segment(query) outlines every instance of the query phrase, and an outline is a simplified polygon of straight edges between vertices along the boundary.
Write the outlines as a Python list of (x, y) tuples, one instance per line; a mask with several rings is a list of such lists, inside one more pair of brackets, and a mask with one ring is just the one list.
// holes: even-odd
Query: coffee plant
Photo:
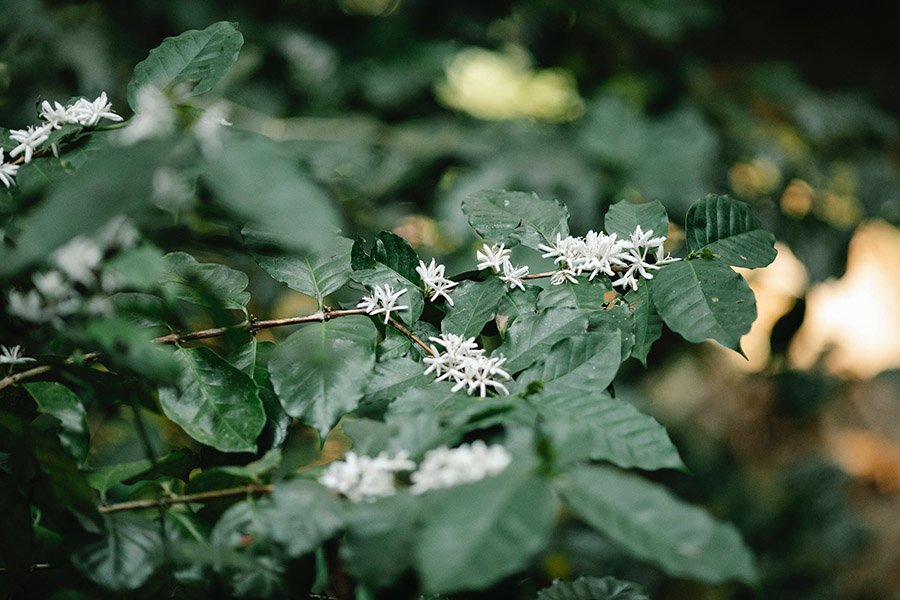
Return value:
[[(5, 587), (13, 596), (102, 597), (257, 597), (416, 598), (501, 589), (544, 600), (646, 598), (640, 587), (613, 577), (547, 582), (533, 570), (561, 521), (575, 519), (596, 530), (636, 560), (672, 576), (713, 583), (758, 581), (752, 555), (735, 529), (638, 473), (686, 468), (663, 426), (615, 394), (616, 375), (626, 360), (645, 361), (665, 326), (692, 343), (713, 340), (737, 352), (756, 315), (754, 294), (734, 267), (763, 268), (775, 258), (774, 240), (745, 204), (725, 196), (708, 195), (689, 208), (681, 243), (672, 243), (668, 216), (661, 203), (615, 203), (605, 215), (604, 230), (573, 237), (566, 206), (531, 193), (487, 189), (468, 196), (460, 208), (481, 240), (471, 249), (469, 270), (455, 274), (390, 231), (368, 239), (346, 237), (339, 209), (276, 141), (230, 128), (226, 106), (215, 101), (215, 88), (237, 59), (243, 39), (234, 24), (223, 22), (166, 40), (135, 68), (127, 98), (134, 115), (125, 121), (105, 96), (39, 103), (39, 124), (0, 132), (0, 179), (6, 191), (0, 257), (6, 318), (0, 389), (0, 547)], [(306, 314), (268, 319), (251, 313), (248, 274), (213, 259), (261, 271), (312, 300)], [(145, 456), (92, 461), (98, 419), (125, 413)]]

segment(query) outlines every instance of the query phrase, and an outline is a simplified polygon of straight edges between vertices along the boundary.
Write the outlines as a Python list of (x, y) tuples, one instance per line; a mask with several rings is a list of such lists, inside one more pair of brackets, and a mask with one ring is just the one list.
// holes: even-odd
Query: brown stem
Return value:
[(268, 484), (252, 484), (238, 487), (222, 489), (179, 496), (164, 497), (156, 499), (137, 500), (99, 506), (97, 511), (103, 514), (126, 511), (165, 507), (173, 505), (200, 502), (224, 498), (248, 495), (260, 495), (272, 493), (273, 486)]
[(424, 342), (419, 338), (409, 329), (399, 322), (392, 318), (388, 319), (392, 326), (421, 347), (431, 356), (436, 356), (435, 352)]
[(521, 278), (524, 280), (531, 279), (537, 279), (550, 277), (554, 275), (556, 271), (545, 272), (525, 275)]
[[(4, 378), (0, 379), (0, 389), (13, 385), (23, 380), (32, 378), (50, 371), (54, 368), (50, 365), (42, 365), (27, 370), (12, 374)], [(87, 362), (99, 358), (101, 354), (98, 352), (85, 353), (81, 358), (82, 361)], [(64, 362), (71, 364), (75, 362), (71, 357)]]

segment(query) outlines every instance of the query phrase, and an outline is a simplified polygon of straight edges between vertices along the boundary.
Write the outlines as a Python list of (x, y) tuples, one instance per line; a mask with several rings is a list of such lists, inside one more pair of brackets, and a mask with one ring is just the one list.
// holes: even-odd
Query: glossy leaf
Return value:
[(373, 371), (375, 356), (376, 330), (371, 320), (364, 316), (349, 316), (304, 327), (275, 347), (268, 365), (271, 382), (287, 414), (304, 420), (318, 429), (323, 438), (340, 416), (354, 409), (363, 396)]
[(776, 251), (774, 247), (775, 239), (772, 233), (764, 229), (748, 204), (728, 197), (710, 194), (692, 206), (687, 213), (685, 235), (688, 249), (694, 252), (706, 247), (728, 264), (739, 267), (754, 268), (765, 267), (775, 259)]
[(199, 95), (209, 91), (225, 74), (236, 61), (244, 39), (233, 22), (217, 22), (203, 30), (189, 30), (175, 37), (166, 38), (160, 46), (150, 51), (147, 58), (136, 65), (127, 92), (129, 105), (134, 109), (138, 108), (136, 101), (140, 88), (149, 85), (161, 91), (182, 83), (186, 84), (187, 89), (182, 91), (192, 95)]
[(598, 578), (585, 576), (572, 581), (558, 581), (548, 588), (540, 591), (537, 596), (536, 600), (650, 600), (649, 596), (639, 585), (609, 577)]
[(655, 564), (672, 576), (692, 578), (711, 583), (718, 583), (733, 580), (755, 583), (757, 578), (752, 555), (734, 526), (717, 521), (700, 508), (686, 504), (662, 487), (635, 476), (622, 473), (610, 468), (595, 466), (580, 466), (567, 473), (561, 482), (561, 491), (570, 508), (587, 523), (616, 542), (637, 557)]
[(72, 562), (81, 573), (103, 587), (115, 591), (124, 591), (135, 590), (145, 583), (158, 567), (163, 556), (163, 549), (159, 525), (145, 516), (129, 513), (119, 513), (104, 517), (104, 530), (100, 539), (76, 551), (72, 556)]
[(59, 436), (60, 441), (65, 449), (70, 452), (79, 464), (84, 462), (88, 452), (90, 441), (90, 432), (88, 427), (86, 411), (80, 400), (71, 390), (56, 382), (33, 382), (24, 385), (29, 394), (34, 398), (40, 411), (58, 419), (61, 425)]
[(652, 229), (654, 237), (668, 236), (668, 216), (666, 210), (660, 202), (654, 201), (638, 204), (623, 200), (612, 205), (605, 216), (605, 231), (610, 234), (616, 233), (619, 239), (630, 239), (631, 235), (635, 230), (639, 225), (645, 233)]
[[(338, 238), (329, 249), (319, 252), (311, 252), (297, 256), (288, 254), (275, 256), (258, 254), (254, 257), (263, 270), (276, 280), (284, 283), (290, 288), (314, 298), (321, 309), (325, 297), (339, 289), (348, 281), (351, 270), (350, 261), (350, 250), (353, 242), (346, 238)], [(249, 234), (245, 230), (245, 238)]]
[[(416, 283), (382, 261), (388, 260), (384, 253), (384, 246), (380, 238), (376, 242), (375, 250), (370, 255), (365, 249), (364, 241), (359, 238), (355, 241), (351, 250), (351, 263), (354, 271), (350, 274), (352, 280), (365, 286), (370, 290), (377, 285), (382, 286), (388, 284), (396, 291), (404, 288), (408, 291), (399, 298), (398, 304), (410, 307), (397, 313), (408, 324), (416, 323), (424, 308), (424, 298)], [(411, 260), (407, 253), (406, 259), (391, 259), (390, 261), (394, 266), (408, 271)], [(396, 245), (403, 245), (395, 240)]]
[(161, 388), (159, 392), (160, 403), (166, 415), (196, 440), (224, 452), (252, 452), (256, 450), (256, 440), (265, 423), (265, 413), (254, 382), (250, 377), (221, 358), (208, 348), (202, 347), (177, 350), (176, 355), (183, 367), (183, 375), (179, 388)]
[(574, 394), (588, 394), (597, 393), (607, 388), (614, 378), (621, 363), (621, 349), (620, 332), (616, 330), (584, 333), (565, 338), (556, 343), (546, 355), (544, 361), (532, 367), (520, 375), (516, 383), (518, 388), (523, 390), (531, 381), (541, 381), (556, 392)]
[(498, 190), (485, 190), (468, 196), (462, 203), (462, 210), (467, 216), (471, 225), (480, 236), (491, 243), (504, 243), (508, 247), (520, 243), (535, 250), (540, 245), (554, 242), (557, 236), (565, 237), (569, 235), (568, 220), (568, 210), (556, 200), (543, 200), (533, 193)]
[(164, 256), (165, 270), (161, 278), (162, 288), (178, 299), (198, 305), (215, 308), (222, 307), (232, 309), (242, 310), (250, 299), (250, 294), (246, 290), (249, 283), (247, 275), (242, 272), (223, 265), (212, 263), (200, 263), (192, 255), (182, 252), (174, 252)]
[(504, 343), (496, 350), (507, 358), (507, 363), (503, 366), (511, 373), (516, 372), (528, 367), (547, 354), (554, 344), (568, 337), (582, 333), (586, 330), (588, 321), (587, 313), (575, 309), (562, 308), (548, 310), (542, 313), (521, 316), (510, 326)]
[(740, 352), (740, 337), (748, 332), (757, 315), (755, 297), (743, 278), (726, 265), (716, 260), (698, 259), (669, 264), (658, 271), (650, 282), (651, 298), (667, 326), (690, 342), (701, 342), (707, 339), (713, 339), (724, 346)]
[(479, 335), (484, 325), (493, 318), (497, 311), (498, 304), (505, 294), (506, 287), (502, 281), (494, 276), (483, 281), (464, 281), (452, 290), (453, 306), (448, 306), (446, 315), (441, 323), (441, 329), (443, 333), (453, 333), (467, 338)]
[(378, 363), (375, 366), (373, 376), (366, 389), (366, 396), (372, 400), (392, 399), (400, 395), (410, 388), (425, 386), (433, 380), (433, 375), (424, 375), (426, 365), (409, 357), (402, 357)]

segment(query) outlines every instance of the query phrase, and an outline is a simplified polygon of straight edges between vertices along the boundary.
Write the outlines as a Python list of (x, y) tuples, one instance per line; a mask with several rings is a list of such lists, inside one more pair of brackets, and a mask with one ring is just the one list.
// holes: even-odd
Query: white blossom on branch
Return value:
[(505, 470), (513, 459), (508, 451), (501, 445), (488, 445), (480, 440), (468, 444), (464, 444), (452, 449), (444, 447), (433, 449), (427, 452), (418, 469), (411, 476), (411, 493), (420, 494), (432, 490), (452, 487), (463, 484), (475, 482), (490, 476), (496, 476)]
[(395, 292), (390, 284), (374, 286), (372, 294), (363, 296), (357, 307), (365, 310), (370, 315), (384, 314), (384, 324), (387, 325), (391, 317), (391, 313), (410, 308), (407, 305), (396, 305), (399, 298), (409, 290), (404, 288)]

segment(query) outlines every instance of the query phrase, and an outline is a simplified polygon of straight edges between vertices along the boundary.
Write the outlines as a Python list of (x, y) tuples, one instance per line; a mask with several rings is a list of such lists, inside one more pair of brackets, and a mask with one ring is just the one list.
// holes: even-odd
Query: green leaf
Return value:
[(650, 281), (651, 298), (666, 325), (690, 342), (697, 343), (711, 338), (724, 346), (741, 352), (740, 343), (741, 336), (747, 333), (756, 317), (756, 302), (752, 291), (742, 277), (726, 265), (716, 260), (699, 259), (683, 261), (667, 265), (660, 269)]
[[(272, 503), (268, 498), (247, 500), (234, 504), (223, 513), (210, 533), (210, 546), (204, 549), (203, 560), (211, 559), (215, 570), (226, 578), (236, 596), (269, 597), (283, 591), (284, 560), (279, 548), (272, 541), (273, 528), (271, 523)], [(194, 557), (195, 564), (200, 560)]]
[[(424, 298), (417, 284), (383, 262), (388, 259), (384, 254), (382, 241), (377, 239), (375, 249), (371, 255), (366, 252), (363, 239), (358, 239), (354, 242), (351, 252), (351, 263), (354, 270), (350, 275), (351, 280), (371, 288), (377, 285), (390, 285), (396, 291), (406, 288), (407, 292), (400, 297), (398, 304), (410, 307), (399, 312), (406, 324), (415, 324), (424, 309)], [(409, 263), (408, 258), (401, 261), (390, 259), (391, 264), (398, 268)]]
[(204, 178), (219, 203), (238, 217), (251, 224), (257, 235), (286, 249), (320, 251), (331, 246), (340, 225), (340, 218), (328, 195), (315, 183), (311, 176), (300, 170), (295, 160), (288, 156), (278, 144), (266, 138), (233, 133), (228, 135), (221, 152), (207, 163)]
[(541, 200), (535, 193), (513, 192), (502, 190), (485, 190), (468, 196), (462, 203), (462, 210), (468, 217), (470, 224), (481, 237), (492, 243), (502, 243), (509, 247), (520, 243), (536, 250), (539, 244), (553, 243), (557, 236), (567, 237), (569, 233), (568, 224), (568, 209), (557, 201)]
[(602, 310), (610, 298), (609, 294), (613, 291), (609, 281), (604, 278), (597, 278), (592, 281), (582, 278), (578, 284), (566, 283), (562, 285), (551, 285), (543, 289), (538, 296), (537, 306), (538, 310), (544, 310), (552, 308), (568, 307), (589, 310)]
[(183, 301), (211, 308), (223, 308), (242, 310), (250, 299), (250, 294), (246, 290), (249, 283), (247, 275), (242, 272), (223, 265), (211, 263), (200, 263), (192, 255), (182, 252), (174, 252), (164, 256), (165, 270), (161, 278), (161, 286), (164, 291)]
[(601, 578), (584, 576), (572, 581), (557, 581), (551, 586), (539, 592), (536, 600), (650, 600), (650, 598), (640, 585), (616, 579), (612, 577), (605, 577)]
[(587, 314), (580, 310), (565, 308), (546, 310), (544, 313), (520, 316), (509, 328), (505, 342), (496, 350), (508, 358), (504, 368), (513, 373), (526, 368), (547, 354), (554, 344), (565, 338), (585, 332), (588, 322)]
[(622, 473), (610, 468), (595, 466), (580, 466), (567, 473), (561, 481), (561, 490), (570, 507), (580, 518), (637, 557), (655, 564), (672, 576), (692, 578), (711, 583), (739, 580), (752, 584), (758, 581), (752, 555), (734, 526), (716, 521), (700, 508), (686, 504), (662, 487), (635, 476)]
[[(256, 261), (263, 270), (276, 280), (284, 283), (290, 288), (314, 298), (321, 309), (325, 297), (339, 289), (348, 281), (351, 270), (350, 261), (351, 240), (339, 237), (327, 251), (306, 253), (301, 256), (285, 255), (274, 256), (255, 254)], [(246, 229), (244, 235), (249, 236)]]
[(99, 492), (102, 496), (114, 486), (148, 471), (153, 467), (152, 462), (148, 459), (139, 459), (141, 460), (131, 462), (104, 466), (86, 472), (86, 478), (88, 483), (91, 487)]
[(123, 288), (135, 290), (149, 290), (157, 286), (164, 268), (164, 258), (161, 251), (153, 245), (145, 243), (111, 258), (104, 266), (104, 271), (115, 273), (116, 277)]
[(349, 316), (307, 326), (294, 333), (276, 347), (271, 356), (268, 367), (272, 384), (286, 412), (290, 415), (304, 420), (318, 429), (323, 438), (340, 416), (354, 409), (363, 397), (374, 367), (375, 357), (376, 328), (370, 319), (364, 316)]
[(376, 587), (382, 587), (391, 583), (409, 567), (412, 561), (412, 548), (414, 540), (415, 526), (419, 516), (419, 505), (417, 498), (406, 493), (399, 493), (394, 496), (380, 499), (374, 502), (348, 503), (346, 514), (346, 533), (340, 548), (341, 558), (349, 573), (364, 583)]
[(606, 232), (610, 234), (614, 233), (618, 234), (619, 239), (629, 239), (637, 226), (641, 226), (645, 233), (652, 229), (654, 237), (667, 236), (669, 227), (667, 212), (660, 202), (654, 201), (638, 204), (632, 203), (624, 200), (610, 206), (604, 220)]
[(624, 468), (634, 467), (649, 470), (669, 468), (680, 469), (684, 467), (677, 449), (671, 441), (664, 427), (650, 416), (642, 413), (629, 403), (596, 390), (592, 393), (558, 389), (554, 383), (536, 396), (529, 396), (529, 400), (544, 419), (542, 428), (553, 442), (557, 463), (565, 464), (584, 459), (605, 460)]
[(453, 305), (447, 307), (447, 312), (441, 323), (441, 332), (459, 334), (466, 338), (478, 336), (486, 323), (492, 319), (497, 312), (498, 304), (505, 294), (506, 290), (504, 283), (497, 278), (492, 277), (480, 282), (467, 280), (462, 282), (452, 291)]
[(397, 397), (410, 388), (421, 387), (434, 380), (432, 375), (424, 375), (425, 366), (420, 362), (408, 357), (402, 357), (378, 363), (375, 366), (373, 376), (366, 389), (365, 395), (371, 400), (392, 399)]
[(39, 409), (42, 413), (51, 415), (60, 421), (61, 427), (59, 438), (62, 445), (76, 460), (80, 464), (84, 462), (88, 452), (90, 441), (90, 434), (87, 421), (87, 414), (80, 400), (71, 390), (56, 382), (35, 382), (23, 384), (27, 391), (35, 400)]
[(544, 361), (532, 367), (518, 377), (516, 383), (517, 389), (524, 390), (531, 381), (542, 381), (555, 391), (562, 391), (573, 394), (590, 394), (606, 389), (615, 377), (621, 363), (621, 333), (617, 330), (574, 335), (561, 340), (551, 348)]
[(625, 299), (633, 313), (634, 335), (634, 345), (631, 350), (631, 356), (639, 360), (646, 368), (648, 355), (653, 343), (662, 335), (662, 321), (657, 309), (651, 300), (649, 282), (641, 280), (637, 290), (631, 290), (626, 294)]
[(426, 591), (434, 593), (446, 593), (484, 588), (506, 576), (521, 571), (546, 544), (555, 521), (556, 505), (553, 494), (546, 480), (532, 473), (527, 466), (514, 464), (498, 476), (490, 477), (475, 483), (429, 492), (422, 496), (422, 523), (414, 551), (416, 567)]
[(422, 284), (416, 268), (420, 262), (416, 253), (405, 239), (390, 232), (382, 231), (377, 234), (374, 258), (378, 261), (416, 285)]
[(283, 544), (289, 556), (298, 556), (313, 550), (323, 542), (331, 537), (342, 527), (344, 522), (342, 505), (332, 494), (316, 482), (300, 479), (277, 484), (272, 493), (272, 507), (269, 519), (273, 538)]
[(764, 229), (748, 204), (728, 197), (710, 194), (703, 199), (692, 205), (687, 214), (685, 235), (688, 248), (692, 253), (707, 248), (730, 265), (749, 268), (765, 267), (775, 259), (777, 253), (774, 247), (775, 239), (771, 233)]
[(104, 351), (113, 365), (127, 368), (153, 380), (164, 382), (173, 382), (177, 380), (181, 372), (179, 361), (175, 357), (172, 349), (154, 342), (152, 331), (121, 318), (110, 318), (108, 319), (95, 319), (89, 323), (84, 334)]
[(184, 369), (180, 389), (166, 387), (159, 390), (160, 403), (166, 415), (196, 440), (224, 452), (255, 452), (256, 440), (265, 423), (265, 413), (254, 382), (244, 373), (221, 358), (208, 348), (202, 346), (190, 349), (179, 349), (176, 354)]
[(225, 74), (236, 61), (244, 39), (237, 29), (236, 23), (217, 22), (203, 30), (189, 30), (175, 37), (166, 38), (159, 47), (151, 50), (147, 58), (135, 66), (133, 76), (127, 87), (128, 104), (135, 110), (137, 94), (142, 87), (150, 85), (160, 90), (170, 89), (180, 83), (188, 84), (187, 92), (191, 95), (199, 95), (209, 91)]
[(110, 590), (119, 592), (137, 589), (146, 582), (160, 564), (163, 554), (163, 549), (159, 526), (152, 520), (140, 515), (127, 513), (118, 513), (104, 517), (105, 528), (100, 539), (76, 551), (72, 556), (72, 562), (81, 573), (100, 585)]

